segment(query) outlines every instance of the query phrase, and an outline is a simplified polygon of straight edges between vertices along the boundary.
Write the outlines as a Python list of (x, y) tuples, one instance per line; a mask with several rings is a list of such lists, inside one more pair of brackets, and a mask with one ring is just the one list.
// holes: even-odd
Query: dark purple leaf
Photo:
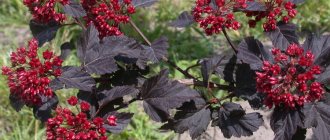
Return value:
[(304, 123), (305, 127), (309, 128), (313, 127), (313, 132), (316, 139), (321, 140), (325, 140), (329, 139), (330, 135), (330, 119), (329, 121), (330, 115), (330, 105), (328, 105), (322, 102), (317, 102), (319, 103), (311, 103), (305, 104), (303, 108), (303, 112), (305, 117), (304, 119)]
[(109, 55), (102, 53), (105, 52), (101, 50), (97, 50), (93, 49), (94, 50), (87, 51), (86, 55), (88, 55), (88, 56), (84, 64), (84, 68), (88, 73), (93, 74), (93, 73), (101, 75), (103, 74), (112, 73), (118, 70), (117, 64), (113, 56), (109, 56)]
[(318, 81), (324, 84), (330, 84), (330, 67), (329, 67), (325, 69), (323, 73), (320, 74), (317, 78)]
[(316, 59), (315, 59), (314, 63), (321, 66), (326, 67), (330, 64), (330, 35), (320, 36), (316, 36), (318, 35), (310, 34), (306, 39), (303, 45), (303, 46), (306, 51), (309, 50), (313, 53)]
[(263, 101), (263, 96), (257, 92), (256, 88), (255, 71), (251, 70), (249, 65), (247, 64), (237, 64), (237, 68), (235, 73), (236, 75), (236, 88), (235, 88), (233, 93), (237, 96), (240, 97), (245, 100), (248, 100), (252, 108), (258, 108), (262, 106), (263, 104), (262, 99)]
[(224, 58), (224, 56), (214, 56), (214, 57), (206, 59), (204, 59), (201, 63), (201, 71), (203, 79), (204, 86), (206, 87), (209, 81), (209, 79), (211, 75), (212, 74), (213, 74), (216, 69), (220, 66), (222, 61)]
[(140, 44), (133, 39), (125, 36), (110, 36), (112, 37), (107, 37), (103, 39), (102, 46), (106, 49), (103, 49), (103, 52), (108, 55), (111, 56), (115, 57), (116, 61), (120, 61), (125, 63), (128, 64), (136, 64), (143, 70), (146, 66), (147, 62), (151, 61), (152, 60), (148, 60), (145, 50), (146, 46), (144, 46)]
[(293, 135), (292, 140), (305, 140), (306, 138), (307, 129), (298, 127), (296, 133)]
[(170, 26), (181, 28), (186, 27), (194, 23), (194, 21), (193, 16), (187, 11), (185, 11), (181, 13), (178, 18), (170, 23)]
[(224, 80), (230, 83), (234, 83), (235, 81), (234, 77), (234, 73), (237, 61), (237, 59), (236, 55), (232, 55), (229, 57), (227, 57), (222, 61), (220, 66), (215, 69), (215, 72), (216, 74), (221, 76)]
[(78, 18), (86, 16), (86, 13), (84, 9), (80, 3), (73, 1), (75, 0), (70, 0), (69, 4), (63, 6), (63, 9), (64, 13), (69, 15), (75, 18)]
[(23, 101), (18, 97), (13, 94), (11, 94), (9, 95), (10, 105), (18, 112), (22, 109), (25, 104), (24, 101)]
[(152, 43), (150, 47), (153, 49), (154, 55), (158, 60), (159, 61), (164, 60), (162, 59), (167, 58), (168, 54), (168, 50), (169, 46), (168, 39), (165, 37), (160, 37), (160, 38), (156, 40)]
[(169, 110), (175, 108), (182, 106), (183, 103), (192, 100), (196, 98), (200, 98), (200, 94), (196, 91), (190, 88), (185, 85), (180, 83), (176, 81), (172, 81), (167, 78), (168, 72), (167, 70), (164, 70), (159, 73), (159, 75), (152, 77), (145, 82), (142, 87), (141, 92), (141, 98), (144, 100), (143, 105), (146, 112), (154, 121), (159, 121), (163, 122), (167, 120), (169, 116)]
[(237, 57), (245, 63), (249, 64), (251, 68), (251, 69), (256, 70), (261, 69), (263, 64), (263, 61), (269, 61), (271, 60), (271, 56), (270, 53), (267, 48), (264, 47), (261, 42), (257, 40), (252, 37), (247, 37), (239, 44), (238, 48), (238, 52)]
[(38, 119), (42, 121), (43, 122), (47, 121), (52, 116), (51, 113), (52, 109), (55, 109), (58, 103), (58, 97), (54, 94), (55, 95), (51, 98), (45, 97), (41, 97), (42, 101), (42, 105), (41, 106), (37, 106), (33, 107), (34, 116)]
[(120, 68), (120, 70), (116, 71), (111, 78), (109, 82), (111, 82), (111, 84), (115, 86), (130, 85), (134, 85), (138, 84), (138, 78), (145, 74), (149, 72), (149, 70), (148, 69), (144, 70), (130, 69), (126, 69)]
[(111, 47), (104, 45), (103, 47), (100, 43), (99, 37), (98, 36), (98, 32), (93, 24), (91, 24), (86, 31), (84, 31), (82, 36), (78, 43), (79, 43), (77, 52), (79, 57), (83, 64), (84, 69), (89, 73), (91, 74), (95, 73), (96, 74), (103, 75), (101, 74), (111, 73), (117, 70), (118, 70), (118, 68), (115, 60), (113, 55), (109, 55), (107, 50), (111, 50)]
[(167, 58), (168, 54), (168, 47), (169, 49), (168, 39), (165, 37), (161, 37), (152, 43), (151, 46), (144, 46), (143, 50), (142, 50), (139, 58), (136, 63), (139, 67), (140, 68), (144, 69), (144, 67), (149, 63), (147, 62), (157, 63)]
[(229, 102), (227, 102), (223, 104), (223, 105), (219, 110), (216, 117), (218, 117), (212, 122), (212, 126), (219, 126), (225, 138), (231, 138), (232, 136), (237, 137), (245, 136), (249, 136), (253, 135), (253, 132), (257, 131), (259, 128), (263, 123), (262, 115), (258, 113), (250, 113), (246, 114), (242, 107), (238, 104), (233, 103)]
[(86, 30), (82, 32), (82, 36), (80, 38), (78, 42), (77, 52), (77, 56), (78, 56), (81, 62), (85, 62), (86, 53), (87, 51), (99, 46), (99, 42), (100, 42), (98, 35), (98, 31), (97, 30), (93, 24), (91, 24)]
[(104, 118), (105, 119), (109, 116), (113, 115), (116, 116), (117, 119), (116, 123), (118, 124), (115, 126), (111, 126), (107, 124), (104, 124), (103, 127), (108, 131), (112, 133), (117, 133), (115, 134), (122, 132), (127, 126), (130, 122), (132, 117), (133, 117), (134, 114), (132, 113), (126, 113), (110, 112), (112, 113), (108, 113)]
[(140, 56), (140, 52), (142, 49), (142, 45), (137, 42), (133, 39), (125, 36), (111, 36), (103, 39), (101, 46), (107, 49), (104, 49), (105, 53), (114, 56), (120, 56), (130, 58), (139, 58)]
[(157, 2), (159, 1), (157, 0), (132, 0), (132, 4), (136, 7), (147, 7), (152, 5)]
[(52, 21), (47, 24), (41, 24), (36, 22), (32, 20), (31, 20), (29, 24), (31, 32), (32, 32), (33, 36), (38, 42), (40, 47), (45, 43), (50, 41), (55, 38), (57, 30), (61, 27), (60, 24), (54, 21)]
[(82, 71), (80, 67), (66, 66), (62, 68), (63, 70), (62, 75), (59, 77), (53, 80), (51, 84), (55, 89), (59, 89), (59, 87), (64, 88), (75, 88), (86, 91), (92, 91), (93, 87), (95, 86), (95, 82), (93, 78), (87, 73), (83, 71)]
[(282, 109), (278, 107), (276, 107), (273, 112), (270, 122), (271, 127), (275, 134), (275, 136), (274, 140), (291, 140), (292, 138), (295, 134), (299, 126), (301, 129), (303, 126), (303, 114), (300, 109), (294, 110)]
[(296, 32), (297, 29), (296, 25), (292, 24), (278, 23), (276, 30), (272, 31), (266, 32), (266, 34), (271, 40), (274, 46), (274, 47), (278, 48), (282, 50), (286, 50), (286, 49), (289, 45), (293, 43), (298, 44), (299, 44), (299, 38)]
[(181, 134), (188, 130), (189, 130), (189, 133), (192, 139), (195, 139), (203, 133), (207, 128), (211, 120), (211, 113), (210, 109), (206, 108), (201, 108), (203, 109), (193, 111), (193, 112), (180, 111), (175, 114), (174, 120), (169, 121), (168, 123), (162, 126), (162, 129), (169, 129), (173, 130), (177, 133), (179, 133)]
[(75, 47), (68, 42), (65, 42), (65, 43), (61, 45), (61, 53), (60, 57), (63, 61), (64, 60), (70, 55), (72, 49), (73, 51), (74, 48)]
[(133, 95), (139, 93), (139, 90), (131, 86), (119, 86), (115, 87), (110, 90), (106, 90), (99, 93), (98, 97), (100, 98), (98, 102), (100, 106), (104, 106), (108, 104), (110, 102), (118, 98), (122, 97), (126, 95), (133, 94)]

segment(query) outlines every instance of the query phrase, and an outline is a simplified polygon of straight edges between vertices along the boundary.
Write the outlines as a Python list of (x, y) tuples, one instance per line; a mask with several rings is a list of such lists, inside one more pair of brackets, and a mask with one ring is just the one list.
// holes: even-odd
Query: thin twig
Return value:
[(169, 60), (165, 62), (167, 62), (167, 63), (176, 69), (184, 75), (185, 77), (193, 79), (198, 81), (199, 80), (192, 75), (178, 66), (173, 62)]
[(148, 39), (136, 25), (132, 20), (129, 20), (129, 22), (132, 26), (139, 34), (145, 41), (150, 47), (151, 45), (151, 43)]
[[(166, 62), (180, 72), (186, 77), (192, 79), (197, 83), (201, 83), (203, 82), (199, 80), (188, 72), (187, 70), (184, 70), (178, 66), (173, 62), (164, 58), (165, 62)], [(129, 21), (130, 23), (133, 27), (145, 41), (150, 47), (151, 45), (151, 43), (150, 42), (143, 33), (136, 25), (132, 20)], [(230, 91), (231, 89), (231, 87), (226, 85), (222, 85), (210, 82), (209, 81), (209, 85), (207, 85), (211, 88), (218, 87), (220, 89), (226, 90)]]
[(82, 24), (78, 18), (74, 18), (76, 24), (78, 24), (81, 28), (82, 26), (83, 30), (86, 30), (86, 28), (83, 24), (83, 22)]
[(234, 50), (234, 51), (236, 55), (238, 51), (234, 44), (233, 44), (226, 31), (225, 26), (224, 28), (223, 26), (222, 31), (225, 36), (225, 37), (227, 40), (232, 49)]
[[(195, 86), (200, 87), (205, 87), (204, 83), (201, 81), (197, 81), (193, 79), (181, 79), (177, 81), (188, 86), (193, 86), (191, 85)], [(231, 86), (227, 85), (216, 84), (211, 82), (209, 82), (209, 88), (214, 89), (218, 89), (230, 91), (232, 89)]]

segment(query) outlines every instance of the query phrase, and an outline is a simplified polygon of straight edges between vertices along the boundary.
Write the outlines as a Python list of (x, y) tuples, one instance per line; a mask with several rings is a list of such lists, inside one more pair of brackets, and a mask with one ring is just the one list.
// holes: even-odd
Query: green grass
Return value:
[[(227, 48), (227, 43), (222, 35), (215, 37), (206, 37), (196, 25), (185, 29), (177, 29), (167, 26), (173, 20), (184, 10), (190, 10), (194, 0), (185, 1), (181, 0), (160, 0), (159, 4), (150, 8), (138, 10), (137, 14), (133, 15), (132, 19), (137, 24), (151, 41), (152, 41), (164, 35), (169, 38), (170, 48), (169, 52), (171, 60), (177, 63), (180, 67), (185, 68), (196, 63), (197, 60), (203, 57), (210, 56), (213, 52), (218, 53)], [(28, 13), (27, 8), (22, 4), (22, 0), (0, 0), (0, 66), (5, 65), (9, 65), (9, 54), (19, 46), (24, 45), (31, 38), (31, 34), (28, 28), (28, 24), (31, 17)], [(31, 109), (25, 107), (19, 113), (12, 109), (9, 103), (8, 96), (9, 94), (5, 77), (0, 76), (0, 140), (10, 140), (43, 139), (45, 131), (43, 125), (33, 117)], [(306, 32), (315, 31), (322, 33), (330, 31), (330, 4), (329, 0), (310, 0), (298, 8), (299, 13), (294, 22), (299, 24), (301, 30)], [(143, 140), (156, 139), (171, 139), (175, 135), (172, 133), (167, 133), (157, 130), (161, 124), (151, 121), (147, 115), (142, 111), (139, 103), (130, 106), (130, 110), (135, 113), (133, 121), (124, 133), (111, 135), (111, 139), (139, 139)], [(53, 49), (59, 54), (59, 46), (65, 42), (75, 43), (80, 32), (78, 26), (73, 27), (65, 27), (59, 31), (54, 41), (45, 45)], [(258, 37), (262, 37), (263, 33), (260, 27), (252, 30), (245, 26), (238, 31), (229, 31), (229, 35), (236, 41), (244, 37), (252, 35)], [(77, 93), (77, 90), (62, 90), (57, 92), (60, 98), (60, 102), (63, 104), (66, 98)], [(64, 63), (64, 65), (80, 65), (74, 51)], [(128, 26), (123, 26), (124, 31), (128, 36), (136, 38), (143, 42), (142, 38)], [(183, 78), (183, 75), (172, 69), (171, 76), (175, 79)], [(156, 67), (152, 70), (157, 71), (166, 66), (162, 65), (160, 67)], [(222, 97), (225, 93), (221, 91), (217, 94)], [(214, 78), (214, 80), (223, 83), (223, 80)], [(193, 70), (192, 73), (198, 75), (197, 70)], [(238, 20), (245, 19), (241, 16), (238, 16)]]

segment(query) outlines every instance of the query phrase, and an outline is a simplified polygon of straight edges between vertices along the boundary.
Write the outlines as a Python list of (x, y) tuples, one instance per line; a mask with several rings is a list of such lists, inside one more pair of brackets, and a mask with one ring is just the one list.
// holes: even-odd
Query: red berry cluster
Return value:
[(32, 13), (33, 17), (34, 20), (40, 23), (49, 23), (50, 21), (63, 22), (66, 18), (64, 14), (63, 13), (59, 13), (55, 11), (55, 4), (58, 3), (62, 4), (63, 5), (69, 4), (69, 0), (23, 0), (24, 5), (26, 5)]
[(204, 29), (207, 35), (218, 34), (221, 30), (222, 32), (222, 28), (230, 28), (236, 30), (240, 28), (240, 23), (236, 21), (234, 15), (232, 11), (232, 9), (237, 8), (246, 8), (247, 5), (246, 2), (251, 0), (232, 0), (228, 1), (224, 0), (215, 0), (215, 3), (212, 3), (211, 0), (196, 0), (196, 5), (193, 9), (192, 14), (194, 18), (195, 21), (199, 23), (200, 27)]
[[(116, 126), (116, 122), (117, 118), (112, 115), (105, 119), (100, 117), (96, 117), (92, 120), (88, 120), (86, 112), (88, 112), (90, 107), (89, 103), (82, 101), (80, 104), (81, 111), (76, 114), (69, 110), (70, 109), (58, 107), (56, 110), (56, 116), (47, 120), (47, 130), (46, 134), (48, 140), (103, 140), (107, 140), (106, 129), (102, 126), (106, 123), (112, 126)], [(71, 106), (77, 106), (78, 100), (74, 95), (67, 100)]]
[(100, 0), (81, 0), (82, 5), (86, 12), (87, 12), (87, 16), (83, 18), (87, 21), (87, 24), (93, 23), (96, 27), (99, 32), (99, 36), (102, 40), (103, 37), (116, 35), (117, 36), (122, 34), (122, 33), (119, 28), (119, 24), (122, 23), (126, 23), (130, 20), (129, 15), (135, 13), (135, 9), (131, 1), (132, 0), (123, 0), (123, 3), (119, 2), (119, 0), (112, 0), (108, 1)]
[(38, 46), (38, 42), (33, 38), (29, 43), (29, 48), (21, 47), (17, 49), (17, 51), (11, 54), (10, 58), (12, 65), (11, 67), (3, 66), (2, 69), (2, 74), (8, 76), (8, 84), (10, 89), (10, 93), (17, 97), (23, 101), (29, 106), (34, 105), (38, 105), (42, 102), (40, 96), (52, 97), (53, 93), (49, 86), (51, 75), (56, 77), (61, 75), (61, 71), (60, 67), (61, 67), (63, 61), (51, 51), (47, 50), (43, 53), (43, 59), (45, 60), (40, 60), (37, 54)]
[(321, 70), (320, 66), (313, 64), (314, 56), (310, 51), (305, 52), (302, 48), (295, 44), (289, 46), (285, 52), (282, 52), (278, 49), (272, 49), (272, 54), (274, 55), (275, 63), (276, 64), (272, 64), (266, 61), (264, 61), (262, 72), (256, 72), (257, 78), (256, 77), (257, 86), (257, 90), (262, 93), (266, 94), (265, 105), (271, 108), (273, 105), (278, 106), (283, 105), (288, 108), (293, 109), (297, 106), (302, 106), (306, 102), (312, 102), (320, 99), (325, 92), (322, 86), (319, 82), (315, 81), (315, 76), (320, 74)]
[(247, 12), (246, 15), (248, 17), (254, 17), (254, 19), (249, 20), (249, 26), (251, 27), (255, 27), (257, 22), (263, 19), (264, 18), (266, 18), (266, 22), (262, 24), (265, 31), (271, 31), (276, 29), (276, 23), (278, 22), (278, 18), (286, 23), (288, 23), (290, 19), (294, 18), (296, 16), (297, 12), (295, 9), (296, 7), (296, 5), (289, 1), (283, 0), (266, 0), (268, 1), (264, 2), (266, 6), (266, 11)]

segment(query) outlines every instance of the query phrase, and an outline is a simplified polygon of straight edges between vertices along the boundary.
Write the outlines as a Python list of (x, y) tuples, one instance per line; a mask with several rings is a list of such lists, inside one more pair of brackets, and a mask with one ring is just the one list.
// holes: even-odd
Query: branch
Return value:
[[(176, 80), (179, 82), (188, 86), (192, 86), (205, 87), (204, 83), (202, 81), (198, 81), (191, 79), (179, 79), (181, 80)], [(224, 90), (231, 91), (233, 88), (229, 85), (224, 85), (218, 84), (211, 82), (207, 83), (209, 84), (209, 88), (219, 89)]]
[(185, 77), (190, 78), (197, 81), (199, 80), (192, 75), (178, 66), (173, 62), (169, 60), (166, 61), (166, 62), (177, 70), (182, 73)]
[(224, 28), (223, 26), (222, 31), (225, 36), (225, 37), (227, 40), (232, 49), (233, 49), (235, 53), (236, 55), (238, 51), (237, 50), (237, 49), (232, 42), (227, 33), (225, 27)]
[[(188, 70), (183, 70), (183, 69), (178, 66), (173, 62), (164, 58), (165, 62), (166, 62), (171, 66), (173, 67), (180, 72), (186, 77), (192, 79), (193, 79), (194, 83), (195, 84), (200, 85), (200, 83), (204, 83), (203, 82), (199, 80), (188, 72), (188, 71), (191, 68), (188, 68)], [(136, 25), (131, 19), (130, 21), (129, 21), (132, 26), (139, 34), (145, 41), (146, 42), (147, 42), (150, 47), (151, 45), (151, 43), (150, 42), (143, 33)], [(217, 88), (230, 91), (232, 90), (232, 88), (231, 86), (223, 85), (218, 84), (210, 82), (208, 86), (208, 87), (213, 88), (217, 87)], [(235, 48), (232, 44), (231, 42), (230, 42), (233, 48)], [(235, 49), (233, 50), (236, 50), (235, 52), (238, 50)], [(224, 31), (226, 35), (227, 35), (225, 31)]]
[(132, 20), (129, 20), (130, 25), (132, 25), (132, 26), (139, 34), (145, 41), (150, 47), (151, 45), (151, 43), (148, 39), (143, 33), (136, 25)]

